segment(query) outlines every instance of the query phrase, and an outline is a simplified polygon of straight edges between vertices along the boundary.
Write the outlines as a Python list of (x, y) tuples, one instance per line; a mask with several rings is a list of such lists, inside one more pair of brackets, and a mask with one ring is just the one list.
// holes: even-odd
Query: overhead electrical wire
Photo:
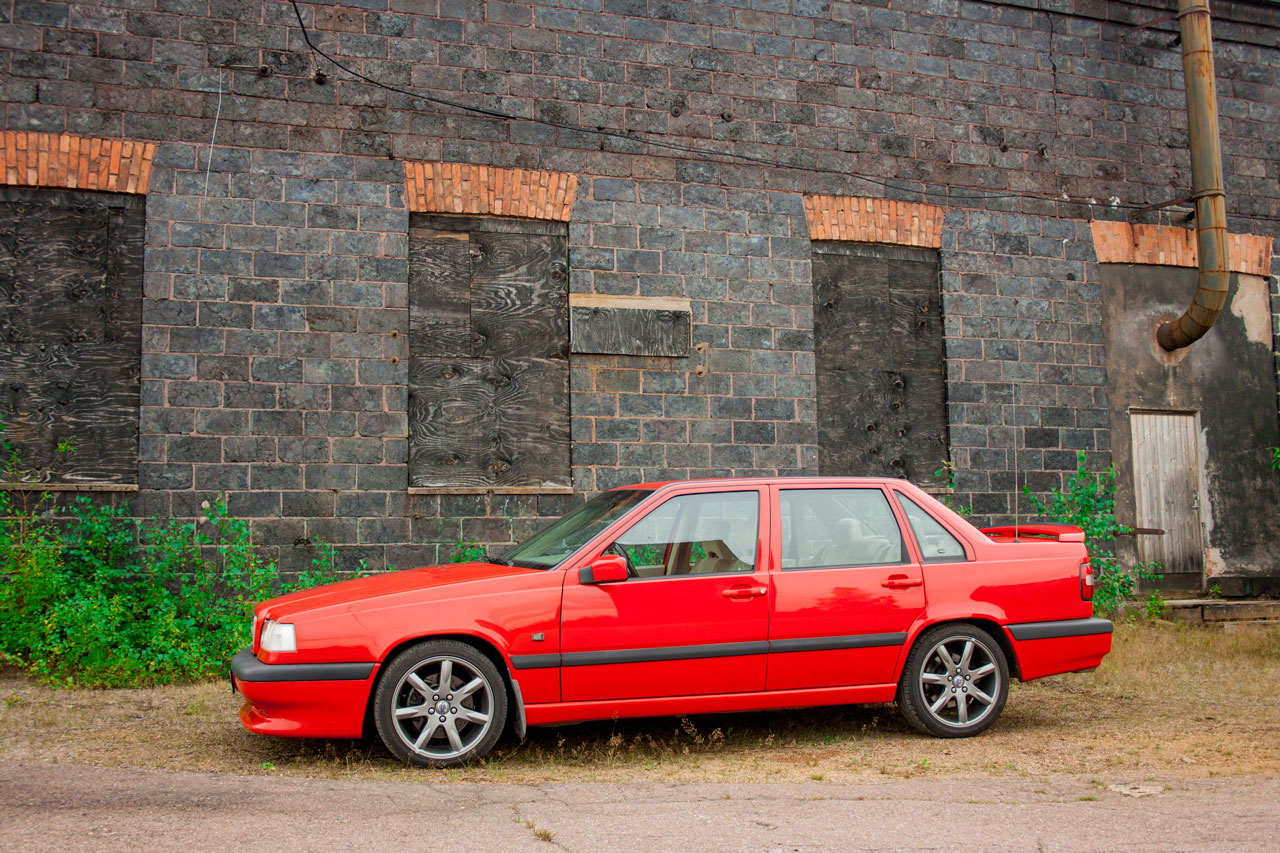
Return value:
[[(969, 200), (1029, 199), (1067, 204), (1082, 204), (1113, 209), (1139, 210), (1150, 206), (1120, 201), (1114, 197), (1103, 200), (1091, 198), (1028, 192), (1015, 193), (969, 188), (955, 189), (949, 186), (936, 189), (913, 186), (929, 182), (897, 179), (900, 183), (818, 166), (798, 165), (734, 151), (724, 151), (653, 138), (652, 132), (633, 132), (601, 127), (592, 127), (531, 116), (523, 116), (496, 109), (476, 106), (387, 84), (350, 67), (315, 44), (302, 16), (298, 0), (290, 0), (303, 38), (310, 51), (357, 80), (387, 91), (435, 105), (489, 118), (507, 121), (528, 122), (555, 129), (592, 135), (655, 148), (722, 162), (727, 159), (774, 168), (838, 176), (867, 183), (897, 192), (915, 193), (927, 199), (930, 194), (944, 194), (948, 199)], [(1280, 217), (1240, 214), (1242, 218), (1271, 219)]]

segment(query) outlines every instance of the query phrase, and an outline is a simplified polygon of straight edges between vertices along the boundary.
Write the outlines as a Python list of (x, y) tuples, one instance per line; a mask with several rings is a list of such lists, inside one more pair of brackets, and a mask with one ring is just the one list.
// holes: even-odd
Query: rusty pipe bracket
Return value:
[(1165, 16), (1136, 25), (1127, 31), (1122, 33), (1118, 38), (1122, 41), (1128, 40), (1129, 37), (1134, 36), (1145, 30), (1180, 18), (1182, 13), (1180, 12), (1174, 14)]
[(1181, 4), (1179, 10), (1171, 17), (1181, 21), (1185, 16), (1198, 13), (1210, 14), (1210, 8), (1208, 2), (1190, 2)]
[(1195, 194), (1190, 194), (1180, 197), (1148, 205), (1128, 211), (1127, 217), (1130, 222), (1136, 222), (1138, 218), (1148, 213), (1158, 210), (1174, 206), (1181, 205), (1194, 200), (1196, 198)]

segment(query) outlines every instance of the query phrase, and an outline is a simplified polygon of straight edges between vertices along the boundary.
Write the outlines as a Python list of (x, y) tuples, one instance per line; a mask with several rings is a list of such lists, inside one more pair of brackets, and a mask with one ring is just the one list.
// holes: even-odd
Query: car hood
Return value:
[(332, 609), (348, 610), (354, 605), (401, 594), (429, 590), (438, 590), (438, 594), (430, 597), (447, 598), (468, 594), (468, 589), (499, 578), (543, 573), (538, 570), (481, 562), (472, 562), (433, 566), (383, 573), (302, 590), (263, 602), (256, 610), (260, 616), (284, 622), (301, 613)]

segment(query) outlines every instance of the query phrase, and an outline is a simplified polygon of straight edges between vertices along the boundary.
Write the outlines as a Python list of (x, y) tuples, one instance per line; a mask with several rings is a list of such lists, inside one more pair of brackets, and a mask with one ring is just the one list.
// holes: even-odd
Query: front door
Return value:
[(760, 544), (762, 491), (752, 488), (673, 496), (657, 506), (615, 539), (605, 551), (627, 557), (631, 577), (621, 582), (582, 585), (577, 571), (568, 572), (564, 585), (561, 645), (563, 701), (584, 701), (760, 691), (764, 689), (769, 605), (768, 574)]
[(1137, 528), (1164, 530), (1163, 534), (1138, 534), (1136, 538), (1139, 559), (1144, 562), (1154, 561), (1161, 565), (1155, 572), (1163, 575), (1162, 587), (1172, 589), (1201, 589), (1204, 555), (1202, 538), (1197, 416), (1192, 413), (1145, 411), (1131, 410), (1130, 415), (1133, 446), (1134, 487)]

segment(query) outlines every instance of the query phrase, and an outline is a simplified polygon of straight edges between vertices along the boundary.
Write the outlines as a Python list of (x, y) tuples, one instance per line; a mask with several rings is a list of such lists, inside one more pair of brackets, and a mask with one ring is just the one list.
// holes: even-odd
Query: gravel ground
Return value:
[(276, 849), (337, 851), (375, 849), (481, 851), (815, 851), (838, 850), (1145, 851), (1274, 850), (1280, 847), (1280, 779), (1274, 776), (1174, 782), (1142, 781), (1100, 786), (1097, 781), (1062, 775), (1049, 781), (921, 779), (849, 784), (431, 784), (341, 781), (23, 763), (0, 763), (0, 848), (15, 850), (175, 850)]

